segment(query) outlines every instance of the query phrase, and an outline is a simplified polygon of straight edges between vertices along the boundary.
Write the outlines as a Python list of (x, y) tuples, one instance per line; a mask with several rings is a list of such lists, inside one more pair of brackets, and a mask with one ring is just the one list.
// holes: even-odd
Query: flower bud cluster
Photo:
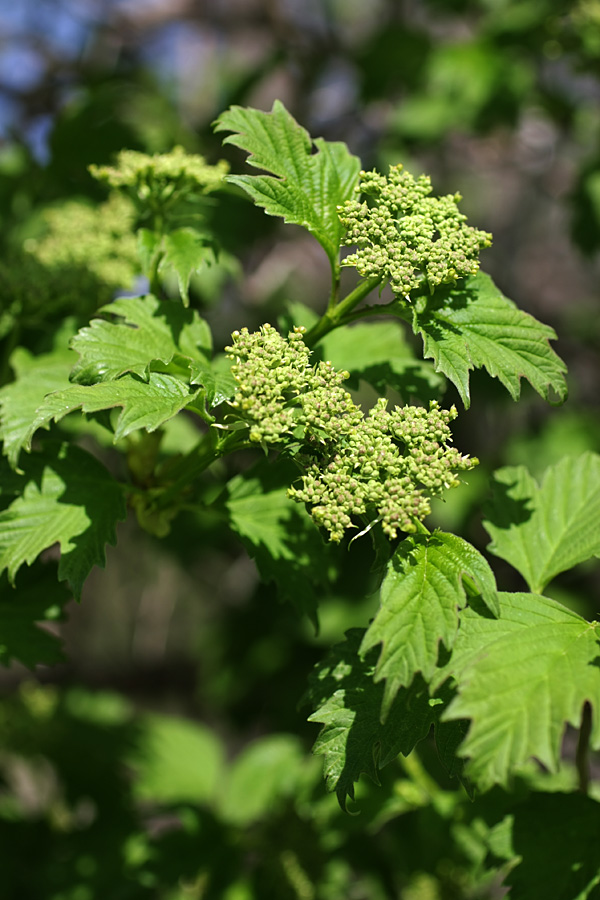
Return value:
[(232, 334), (233, 344), (225, 349), (234, 363), (230, 369), (237, 384), (237, 390), (231, 405), (242, 419), (248, 423), (250, 440), (257, 443), (278, 443), (295, 429), (297, 412), (297, 398), (306, 388), (310, 352), (302, 339), (303, 329), (297, 327), (289, 335), (287, 341), (272, 325), (266, 324), (258, 332), (250, 333), (246, 327)]
[(366, 416), (342, 386), (349, 373), (336, 371), (330, 363), (309, 364), (310, 353), (303, 340), (303, 329), (295, 328), (286, 339), (268, 324), (251, 334), (247, 329), (234, 333), (232, 346), (226, 348), (234, 362), (231, 370), (239, 388), (231, 404), (237, 416), (248, 425), (250, 441), (276, 445), (292, 435), (302, 448), (297, 457), (306, 470), (301, 486), (289, 488), (290, 498), (308, 505), (314, 521), (329, 532), (330, 539), (339, 543), (348, 529), (356, 527), (356, 518), (381, 522), (384, 533), (393, 539), (401, 532), (415, 532), (415, 522), (430, 514), (430, 498), (459, 483), (456, 472), (468, 470), (478, 463), (449, 445), (452, 439), (449, 423), (457, 416), (456, 409), (444, 410), (433, 400), (428, 409), (409, 406), (388, 411), (386, 399), (380, 399)]
[(50, 269), (65, 267), (85, 267), (102, 282), (106, 284), (109, 290), (107, 301), (117, 288), (130, 288), (139, 268), (137, 243), (134, 233), (135, 210), (131, 200), (113, 192), (107, 201), (96, 207), (74, 200), (44, 210), (41, 219), (45, 227), (43, 233), (38, 237), (28, 238), (24, 244), (24, 250)]
[(182, 147), (175, 147), (170, 153), (150, 155), (136, 151), (124, 150), (119, 153), (115, 166), (100, 166), (92, 165), (88, 168), (94, 177), (107, 183), (112, 187), (129, 189), (139, 200), (146, 201), (151, 195), (162, 201), (168, 200), (174, 193), (200, 192), (205, 193), (222, 185), (224, 176), (229, 170), (228, 164), (222, 160), (213, 166), (206, 163), (202, 156), (194, 154), (187, 154)]
[(437, 286), (477, 272), (479, 251), (491, 244), (491, 234), (466, 225), (466, 217), (458, 209), (459, 194), (431, 197), (431, 183), (429, 177), (421, 175), (416, 179), (400, 165), (391, 166), (387, 177), (375, 171), (362, 173), (356, 192), (367, 196), (370, 200), (350, 200), (338, 208), (339, 219), (347, 229), (344, 241), (346, 245), (357, 245), (358, 249), (343, 260), (343, 265), (356, 267), (362, 276), (379, 278), (390, 283), (395, 294), (407, 297), (411, 291), (426, 284), (432, 292)]

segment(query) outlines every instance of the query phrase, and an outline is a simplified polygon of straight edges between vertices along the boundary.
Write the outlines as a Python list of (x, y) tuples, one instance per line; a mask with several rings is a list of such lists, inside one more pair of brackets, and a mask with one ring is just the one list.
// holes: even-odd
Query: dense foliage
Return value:
[[(73, 98), (57, 100), (47, 164), (41, 167), (18, 142), (1, 151), (0, 425), (0, 895), (8, 900), (92, 900), (97, 897), (319, 900), (600, 898), (600, 707), (598, 577), (600, 502), (597, 401), (598, 301), (584, 289), (555, 233), (557, 217), (588, 254), (598, 245), (597, 8), (586, 0), (565, 14), (548, 0), (427, 0), (412, 17), (403, 5), (378, 0), (377, 9), (330, 3), (303, 19), (281, 9), (274, 25), (281, 47), (258, 43), (251, 62), (231, 51), (220, 86), (202, 77), (202, 110), (177, 117), (154, 80), (132, 67), (136, 29), (122, 28), (128, 61), (121, 79), (102, 78), (94, 62)], [(353, 87), (326, 116), (323, 99), (331, 82)], [(285, 99), (266, 112), (260, 89), (272, 77)], [(240, 29), (252, 26), (250, 2), (234, 16)], [(209, 5), (190, 16), (188, 27), (210, 18)]]
[[(314, 707), (309, 719), (322, 725), (314, 751), (324, 757), (326, 782), (344, 810), (363, 771), (377, 781), (380, 771), (403, 755), (414, 797), (370, 796), (374, 816), (389, 819), (422, 805), (429, 783), (417, 754), (433, 728), (442, 769), (459, 780), (481, 810), (475, 832), (482, 880), (502, 870), (526, 897), (537, 884), (529, 858), (540, 851), (520, 845), (520, 818), (540, 806), (553, 829), (576, 798), (585, 814), (593, 799), (557, 792), (562, 734), (567, 723), (581, 732), (574, 778), (588, 794), (588, 747), (600, 748), (598, 626), (541, 594), (550, 579), (599, 553), (600, 456), (589, 453), (548, 469), (540, 486), (525, 468), (499, 470), (486, 518), (491, 552), (508, 561), (526, 580), (532, 593), (498, 591), (490, 564), (472, 544), (455, 534), (424, 526), (432, 497), (455, 486), (477, 462), (452, 447), (449, 424), (458, 413), (411, 389), (412, 404), (398, 405), (401, 377), (416, 364), (395, 324), (401, 320), (423, 339), (423, 356), (433, 360), (428, 385), (442, 398), (447, 376), (468, 406), (470, 370), (483, 367), (518, 399), (523, 376), (543, 396), (565, 397), (564, 365), (547, 343), (553, 331), (521, 311), (478, 271), (477, 253), (491, 238), (466, 224), (454, 197), (430, 198), (431, 184), (394, 168), (388, 178), (363, 171), (342, 143), (314, 142), (278, 102), (270, 113), (232, 107), (216, 123), (268, 175), (231, 175), (181, 151), (154, 157), (123, 151), (115, 166), (92, 170), (133, 202), (139, 264), (153, 292), (114, 300), (74, 334), (68, 323), (56, 332), (50, 352), (37, 355), (16, 347), (11, 357), (15, 378), (0, 391), (3, 446), (0, 564), (18, 590), (3, 601), (2, 657), (30, 664), (56, 660), (57, 647), (34, 623), (59, 617), (66, 594), (46, 596), (47, 550), (59, 545), (58, 579), (78, 596), (93, 565), (100, 565), (129, 503), (143, 529), (164, 538), (181, 510), (216, 509), (247, 545), (260, 570), (317, 623), (322, 591), (335, 591), (360, 539), (371, 544), (380, 600), (373, 621), (351, 631), (316, 664), (305, 700)], [(220, 740), (202, 728), (157, 719), (138, 725), (119, 704), (108, 716), (108, 731), (142, 727), (150, 744), (126, 752), (143, 774), (132, 783), (152, 802), (201, 799), (164, 838), (131, 833), (124, 858), (131, 897), (167, 878), (156, 861), (169, 859), (169, 841), (185, 842), (185, 830), (247, 823), (264, 815), (276, 798), (294, 802), (315, 786), (310, 767), (291, 736), (267, 736), (245, 752), (232, 770), (229, 797), (220, 786)], [(324, 247), (332, 267), (331, 293), (320, 311), (295, 307), (291, 315), (306, 320), (284, 334), (272, 326), (234, 331), (231, 344), (216, 353), (208, 324), (189, 304), (189, 278), (218, 259), (218, 234), (211, 232), (205, 197), (225, 190), (237, 184), (268, 213), (306, 227)], [(61, 718), (83, 715), (83, 730), (103, 724), (107, 700), (65, 698), (66, 708), (43, 689), (26, 694), (36, 728), (61, 727)], [(380, 397), (366, 413), (343, 385), (354, 374), (369, 382), (370, 362), (377, 371), (381, 317), (398, 339), (400, 359), (391, 348), (389, 398)], [(297, 896), (342, 896), (353, 865), (333, 888), (329, 866), (317, 877), (292, 845), (282, 857), (282, 873)], [(69, 243), (71, 256), (99, 258), (97, 244), (88, 240), (79, 209), (66, 205), (46, 241), (60, 242), (74, 216), (81, 231)], [(186, 454), (160, 450), (175, 416), (191, 416), (198, 437)], [(567, 886), (561, 896), (588, 896), (599, 878), (596, 849), (582, 859), (577, 893)], [(81, 798), (68, 814), (82, 833), (107, 825), (95, 800), (81, 812)], [(223, 896), (222, 871), (198, 862), (199, 896)], [(362, 276), (346, 296), (340, 294), (341, 246), (355, 243), (360, 250), (342, 259)], [(235, 475), (220, 461), (255, 447), (256, 456)], [(117, 230), (111, 252), (131, 266), (129, 244)], [(250, 896), (247, 875), (233, 875), (228, 895)], [(553, 855), (557, 870), (572, 871), (569, 846)], [(449, 795), (443, 820), (465, 804), (457, 790)], [(346, 370), (338, 367), (335, 339), (340, 333)], [(321, 815), (305, 800), (305, 826)], [(393, 299), (383, 303), (375, 293), (389, 282)], [(121, 453), (118, 466), (102, 449), (110, 443)], [(63, 431), (62, 422), (76, 411), (77, 428)], [(503, 803), (488, 793), (496, 784), (505, 790)], [(101, 880), (95, 861), (81, 871)], [(23, 563), (33, 568), (25, 580), (18, 577)], [(164, 296), (172, 274), (177, 293)], [(153, 788), (153, 766), (164, 767)], [(516, 777), (529, 787), (514, 794)], [(319, 359), (323, 343), (332, 359)]]

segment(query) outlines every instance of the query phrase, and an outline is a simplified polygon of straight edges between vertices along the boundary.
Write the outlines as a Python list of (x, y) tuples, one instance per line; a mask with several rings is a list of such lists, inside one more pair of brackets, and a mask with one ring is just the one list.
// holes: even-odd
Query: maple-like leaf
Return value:
[(126, 373), (133, 373), (147, 380), (152, 363), (179, 365), (185, 374), (193, 361), (207, 362), (212, 344), (210, 330), (206, 322), (194, 311), (169, 301), (160, 301), (151, 295), (141, 297), (122, 297), (101, 308), (100, 312), (117, 317), (117, 321), (95, 319), (76, 334), (70, 345), (81, 356), (72, 372), (72, 379), (83, 384), (112, 380)]
[(430, 702), (427, 687), (421, 678), (416, 678), (410, 687), (398, 691), (390, 707), (386, 721), (382, 723), (380, 713), (383, 697), (383, 684), (374, 680), (377, 652), (373, 651), (364, 656), (359, 651), (364, 632), (360, 629), (352, 629), (347, 632), (344, 642), (333, 647), (323, 662), (316, 667), (310, 679), (308, 698), (316, 709), (308, 720), (324, 724), (313, 748), (316, 754), (324, 756), (324, 772), (328, 789), (336, 792), (341, 806), (345, 807), (346, 797), (354, 798), (354, 784), (364, 772), (378, 784), (378, 771), (400, 754), (408, 755), (417, 743), (427, 735), (435, 718), (434, 709)]
[(503, 468), (494, 473), (492, 501), (487, 505), (484, 526), (492, 539), (488, 550), (510, 563), (520, 572), (533, 592), (540, 593), (555, 576), (592, 557), (600, 555), (600, 454), (585, 453), (578, 457), (567, 457), (547, 469), (539, 485), (524, 466)]
[(270, 113), (234, 105), (216, 120), (215, 130), (233, 132), (223, 140), (249, 152), (248, 163), (272, 174), (266, 175), (227, 175), (226, 180), (241, 187), (270, 215), (282, 217), (286, 222), (301, 225), (311, 232), (323, 247), (334, 270), (338, 265), (338, 256), (344, 229), (339, 220), (337, 207), (353, 196), (360, 169), (360, 160), (349, 152), (345, 144), (317, 138), (313, 141), (307, 131), (297, 123), (280, 101), (276, 100)]
[(99, 461), (77, 446), (48, 441), (40, 453), (31, 454), (23, 463), (23, 475), (17, 475), (4, 464), (0, 463), (0, 500), (18, 494), (0, 513), (0, 573), (6, 569), (12, 582), (23, 563), (30, 565), (42, 551), (58, 542), (61, 552), (58, 575), (60, 580), (68, 580), (76, 596), (80, 596), (82, 584), (94, 565), (104, 566), (106, 543), (114, 544), (116, 540), (116, 523), (125, 518), (126, 510), (122, 488)]
[(58, 349), (46, 354), (35, 356), (19, 346), (11, 356), (11, 365), (15, 374), (15, 380), (0, 389), (0, 436), (3, 442), (3, 451), (13, 468), (17, 465), (20, 451), (26, 441), (37, 409), (47, 393), (69, 385), (69, 373), (76, 358), (72, 351), (65, 349)]
[(515, 401), (520, 397), (521, 377), (526, 378), (537, 392), (547, 400), (553, 390), (560, 401), (566, 397), (565, 365), (547, 342), (557, 337), (553, 329), (520, 310), (500, 292), (488, 275), (480, 272), (474, 276), (466, 278), (457, 286), (446, 290), (438, 289), (424, 306), (416, 302), (412, 310), (412, 325), (414, 333), (422, 337), (425, 357), (433, 359), (436, 370), (443, 373), (457, 388), (466, 408), (470, 405), (469, 372), (475, 368), (485, 368), (492, 377), (498, 378)]
[(177, 278), (180, 294), (185, 307), (189, 306), (189, 285), (192, 274), (199, 272), (204, 266), (215, 262), (215, 254), (213, 248), (206, 243), (206, 236), (192, 227), (183, 227), (167, 233), (163, 239), (164, 250), (160, 265), (160, 271), (173, 271)]
[(126, 375), (116, 380), (92, 385), (73, 385), (65, 390), (49, 394), (39, 406), (25, 438), (24, 445), (29, 449), (32, 436), (39, 427), (47, 427), (51, 421), (58, 421), (71, 412), (79, 410), (85, 413), (92, 413), (116, 407), (122, 407), (114, 431), (114, 442), (137, 430), (144, 429), (150, 432), (154, 431), (193, 401), (198, 394), (198, 390), (190, 391), (189, 387), (173, 376), (150, 372), (147, 382), (134, 375)]
[(467, 542), (455, 535), (435, 531), (432, 535), (413, 535), (406, 538), (399, 546), (391, 561), (381, 588), (381, 605), (365, 636), (361, 652), (366, 652), (378, 644), (382, 645), (376, 671), (376, 679), (386, 679), (382, 714), (385, 718), (398, 690), (411, 684), (415, 673), (421, 672), (427, 681), (431, 678), (437, 663), (440, 642), (449, 650), (453, 643), (458, 629), (459, 611), (468, 602), (464, 581), (468, 581), (471, 592), (480, 593), (489, 609), (495, 614), (499, 612), (494, 575), (485, 559)]
[(451, 675), (459, 691), (442, 718), (448, 719), (469, 719), (471, 723), (467, 736), (459, 751), (460, 755), (469, 758), (467, 773), (483, 790), (497, 783), (506, 785), (510, 776), (533, 757), (552, 772), (559, 764), (561, 741), (566, 725), (580, 726), (584, 703), (590, 702), (593, 713), (591, 747), (600, 748), (600, 624), (585, 620), (553, 600), (535, 594), (500, 592), (500, 616), (496, 619), (487, 616), (480, 610), (466, 609), (461, 613), (461, 624), (449, 662), (436, 677), (434, 685)]

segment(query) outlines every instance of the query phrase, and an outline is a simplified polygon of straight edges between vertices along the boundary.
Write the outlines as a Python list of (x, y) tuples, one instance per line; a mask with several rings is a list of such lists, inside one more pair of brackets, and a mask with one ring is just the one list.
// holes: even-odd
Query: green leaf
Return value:
[(383, 699), (383, 685), (374, 681), (376, 651), (361, 657), (359, 650), (364, 632), (360, 629), (352, 629), (347, 632), (345, 641), (333, 647), (323, 662), (316, 667), (310, 678), (308, 696), (316, 711), (309, 717), (309, 721), (322, 723), (323, 727), (313, 748), (315, 753), (324, 756), (324, 772), (328, 790), (336, 792), (341, 806), (345, 809), (346, 797), (354, 798), (354, 784), (364, 772), (379, 784), (378, 771), (394, 759), (400, 753), (407, 756), (418, 742), (427, 736), (434, 718), (426, 685), (421, 678), (416, 678), (410, 688), (399, 690), (392, 703), (385, 724), (381, 723), (380, 712)]
[(180, 293), (185, 307), (189, 306), (189, 285), (192, 274), (199, 272), (202, 267), (215, 261), (214, 251), (206, 242), (205, 236), (191, 227), (186, 227), (172, 231), (163, 237), (164, 253), (160, 265), (160, 271), (173, 270), (176, 274)]
[(164, 803), (204, 803), (212, 801), (217, 796), (224, 773), (224, 752), (221, 742), (213, 732), (201, 724), (178, 718), (148, 714), (142, 721), (140, 727), (141, 731), (137, 750), (129, 760), (136, 772), (134, 784), (136, 796), (142, 800)]
[(188, 386), (173, 376), (150, 372), (147, 383), (132, 375), (126, 375), (117, 380), (90, 385), (74, 385), (64, 390), (49, 394), (38, 408), (26, 439), (25, 445), (29, 450), (32, 436), (39, 427), (47, 427), (51, 421), (58, 421), (70, 412), (80, 410), (86, 414), (117, 407), (123, 408), (115, 425), (114, 442), (141, 428), (152, 432), (192, 402), (198, 394), (198, 390), (191, 392)]
[(518, 804), (509, 819), (510, 839), (513, 860), (518, 863), (510, 872), (505, 882), (510, 889), (510, 895), (521, 900), (538, 900), (543, 897), (559, 900), (585, 900), (592, 897), (597, 898), (600, 881), (600, 804), (592, 798), (576, 794), (552, 793), (553, 794), (535, 793), (523, 803)]
[(280, 458), (277, 467), (263, 461), (243, 475), (238, 476), (228, 482), (225, 506), (231, 527), (241, 539), (249, 554), (253, 558), (264, 581), (275, 583), (282, 598), (290, 600), (297, 608), (315, 620), (318, 603), (317, 588), (327, 584), (330, 570), (334, 562), (335, 548), (325, 544), (304, 507), (290, 500), (287, 495), (288, 487), (297, 475), (297, 469)]
[(237, 390), (237, 383), (231, 373), (232, 362), (226, 354), (218, 354), (209, 363), (195, 362), (190, 365), (190, 384), (201, 384), (205, 390), (208, 403), (210, 407), (216, 407), (225, 401), (233, 398)]
[(55, 566), (34, 566), (21, 576), (18, 589), (11, 588), (6, 582), (6, 576), (0, 576), (0, 664), (7, 666), (15, 659), (32, 670), (37, 664), (53, 665), (64, 660), (61, 642), (58, 636), (39, 626), (64, 620), (64, 606), (71, 598), (71, 593), (57, 582)]
[(466, 279), (458, 286), (444, 291), (440, 289), (429, 299), (423, 311), (416, 302), (412, 312), (412, 325), (414, 333), (422, 336), (425, 357), (434, 360), (436, 370), (447, 376), (457, 388), (465, 407), (470, 406), (469, 371), (484, 367), (492, 377), (498, 378), (515, 401), (520, 397), (520, 379), (524, 376), (542, 397), (549, 399), (552, 389), (561, 401), (566, 398), (567, 390), (564, 374), (567, 368), (549, 345), (548, 341), (556, 338), (555, 332), (518, 308), (500, 292), (488, 276), (481, 272)]
[(72, 380), (86, 384), (115, 379), (128, 372), (147, 379), (152, 364), (161, 363), (166, 366), (172, 363), (181, 365), (185, 373), (192, 361), (206, 362), (211, 349), (211, 334), (207, 323), (195, 312), (172, 302), (157, 300), (152, 294), (144, 297), (119, 298), (109, 305), (102, 307), (100, 311), (122, 319), (116, 323), (94, 318), (90, 325), (80, 330), (70, 344), (81, 356), (72, 373)]
[(220, 808), (221, 817), (240, 828), (267, 817), (272, 817), (275, 810), (289, 797), (294, 795), (307, 767), (307, 758), (298, 737), (285, 734), (270, 734), (252, 743), (241, 752), (231, 766)]
[[(43, 453), (32, 454), (23, 465), (24, 474), (19, 477), (21, 494), (0, 513), (0, 572), (7, 570), (11, 583), (23, 563), (30, 565), (42, 551), (59, 542), (61, 553), (58, 575), (60, 580), (68, 580), (76, 596), (80, 596), (83, 582), (94, 565), (104, 566), (106, 543), (114, 544), (116, 522), (125, 518), (126, 510), (121, 488), (99, 461), (77, 446), (47, 442)], [(0, 465), (0, 496), (4, 489), (5, 468)], [(15, 477), (9, 468), (8, 477), (10, 491)]]
[(75, 359), (75, 353), (66, 349), (56, 350), (50, 353), (34, 357), (26, 349), (18, 347), (11, 357), (11, 365), (15, 373), (15, 381), (0, 389), (0, 436), (3, 441), (3, 452), (7, 456), (11, 466), (16, 467), (21, 449), (25, 442), (37, 409), (47, 393), (67, 386), (69, 382), (69, 373)]
[(333, 330), (320, 341), (318, 348), (323, 358), (331, 361), (336, 369), (348, 370), (351, 377), (347, 384), (351, 388), (357, 388), (360, 380), (364, 380), (373, 386), (379, 394), (385, 395), (387, 390), (397, 390), (403, 397), (416, 396), (421, 400), (437, 398), (444, 389), (445, 379), (435, 372), (431, 363), (416, 358), (412, 349), (406, 340), (404, 330), (400, 323), (391, 321), (362, 323)]
[(377, 680), (386, 679), (382, 717), (386, 716), (398, 690), (411, 684), (415, 673), (421, 672), (426, 681), (431, 679), (437, 663), (440, 641), (450, 650), (458, 630), (459, 610), (465, 606), (467, 599), (464, 582), (465, 576), (493, 614), (499, 613), (494, 575), (485, 560), (468, 542), (451, 534), (436, 532), (432, 535), (410, 535), (399, 546), (391, 561), (381, 588), (381, 605), (365, 636), (361, 652), (366, 652), (378, 644), (382, 645), (375, 676)]
[(551, 771), (557, 771), (561, 742), (566, 723), (579, 728), (584, 703), (589, 700), (593, 709), (592, 747), (600, 748), (600, 628), (597, 623), (590, 623), (554, 601), (534, 594), (518, 593), (499, 593), (500, 618), (492, 619), (471, 608), (461, 613), (461, 625), (449, 663), (438, 675), (437, 683), (450, 675), (457, 681), (458, 693), (442, 719), (471, 719), (469, 732), (459, 751), (461, 756), (470, 758), (466, 772), (483, 790), (497, 783), (506, 785), (511, 774), (533, 757)]
[(525, 467), (507, 467), (494, 472), (492, 500), (486, 508), (484, 526), (492, 539), (489, 550), (509, 563), (520, 572), (533, 592), (540, 593), (555, 576), (592, 557), (600, 557), (600, 454), (585, 453), (578, 457), (567, 457), (547, 469), (539, 486)]
[(270, 215), (283, 217), (286, 222), (301, 225), (310, 231), (323, 247), (334, 270), (338, 265), (338, 254), (344, 230), (339, 220), (337, 207), (352, 197), (359, 176), (360, 160), (349, 153), (346, 144), (329, 142), (319, 138), (313, 141), (307, 131), (296, 122), (280, 101), (276, 100), (270, 113), (234, 106), (225, 112), (216, 121), (215, 130), (234, 132), (223, 140), (249, 152), (248, 164), (272, 174), (252, 176), (227, 176), (226, 180), (240, 186)]

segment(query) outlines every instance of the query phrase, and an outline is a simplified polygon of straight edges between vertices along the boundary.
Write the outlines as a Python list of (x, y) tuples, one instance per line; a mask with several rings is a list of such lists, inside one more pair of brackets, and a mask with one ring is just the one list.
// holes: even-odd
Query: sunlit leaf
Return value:
[(539, 486), (524, 466), (499, 469), (494, 475), (492, 501), (487, 505), (484, 526), (492, 539), (488, 549), (515, 567), (525, 579), (533, 592), (541, 592), (555, 576), (592, 557), (600, 557), (600, 455), (592, 453), (585, 453), (578, 457), (567, 457), (547, 469)]
[(283, 217), (286, 222), (300, 225), (308, 229), (322, 245), (330, 260), (332, 266), (336, 268), (340, 245), (344, 230), (339, 221), (337, 207), (352, 196), (359, 175), (360, 160), (350, 154), (345, 144), (317, 138), (313, 141), (307, 131), (298, 124), (280, 101), (276, 100), (270, 113), (248, 108), (233, 106), (217, 119), (215, 130), (233, 132), (223, 140), (249, 152), (248, 164), (266, 170), (271, 175), (228, 175), (226, 180), (243, 188), (268, 214)]

